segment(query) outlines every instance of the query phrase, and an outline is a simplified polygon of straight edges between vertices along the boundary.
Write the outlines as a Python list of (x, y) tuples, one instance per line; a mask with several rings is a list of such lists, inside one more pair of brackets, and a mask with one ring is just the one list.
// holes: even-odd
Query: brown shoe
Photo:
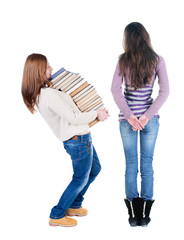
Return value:
[(66, 212), (66, 214), (69, 216), (86, 216), (88, 214), (88, 210), (82, 207), (77, 209), (69, 208)]
[(50, 219), (49, 221), (49, 225), (51, 226), (55, 226), (70, 227), (75, 226), (77, 225), (77, 221), (75, 219), (69, 218), (66, 216), (65, 217), (58, 219)]

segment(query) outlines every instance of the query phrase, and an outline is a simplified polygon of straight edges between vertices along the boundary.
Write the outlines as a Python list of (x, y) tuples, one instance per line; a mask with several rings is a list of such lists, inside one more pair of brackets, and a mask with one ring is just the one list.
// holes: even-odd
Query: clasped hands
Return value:
[(127, 120), (132, 127), (132, 129), (133, 131), (142, 130), (148, 122), (149, 120), (146, 115), (143, 114), (139, 119), (135, 116), (133, 115), (130, 116)]
[[(127, 120), (132, 127), (133, 131), (135, 131), (142, 130), (148, 122), (149, 120), (146, 115), (143, 114), (139, 119), (136, 116), (132, 115), (127, 119)], [(107, 119), (110, 115), (109, 116), (108, 110), (104, 109), (103, 110), (99, 109), (97, 111), (97, 118), (99, 121), (103, 121)]]

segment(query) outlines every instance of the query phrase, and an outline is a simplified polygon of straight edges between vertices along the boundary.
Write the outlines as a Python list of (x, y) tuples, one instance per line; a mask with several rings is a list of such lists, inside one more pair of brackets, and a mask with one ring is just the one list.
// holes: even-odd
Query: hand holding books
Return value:
[(99, 121), (103, 121), (107, 119), (110, 115), (109, 116), (108, 110), (104, 109), (98, 109), (97, 112), (97, 117)]

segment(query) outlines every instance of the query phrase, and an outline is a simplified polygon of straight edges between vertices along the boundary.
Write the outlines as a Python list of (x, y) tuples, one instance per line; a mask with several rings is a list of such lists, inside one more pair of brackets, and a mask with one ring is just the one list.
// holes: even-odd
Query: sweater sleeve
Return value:
[(49, 93), (48, 100), (48, 107), (54, 112), (61, 117), (65, 119), (70, 123), (74, 125), (78, 125), (87, 124), (97, 118), (97, 111), (83, 112), (77, 111), (75, 112), (70, 105), (70, 104), (67, 103), (64, 98), (57, 93), (57, 94), (53, 91)]
[(132, 110), (129, 107), (125, 99), (123, 94), (122, 93), (122, 76), (118, 73), (120, 73), (119, 62), (116, 67), (112, 82), (111, 89), (112, 94), (115, 101), (117, 105), (120, 110), (124, 115), (127, 120), (130, 116), (130, 115), (134, 114)]
[(169, 85), (167, 72), (165, 62), (163, 58), (161, 57), (160, 56), (160, 61), (157, 72), (159, 88), (159, 92), (157, 97), (155, 100), (145, 113), (149, 120), (155, 115), (164, 103), (168, 97), (169, 93)]

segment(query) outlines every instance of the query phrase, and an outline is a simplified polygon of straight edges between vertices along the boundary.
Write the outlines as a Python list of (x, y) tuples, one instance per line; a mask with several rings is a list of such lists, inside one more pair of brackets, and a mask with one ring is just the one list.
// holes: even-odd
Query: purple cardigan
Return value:
[[(152, 105), (148, 108), (144, 114), (148, 117), (149, 120), (156, 114), (166, 100), (169, 94), (169, 85), (166, 67), (164, 59), (161, 57), (159, 57), (159, 63), (153, 74), (151, 82), (148, 86), (149, 86), (153, 87), (156, 77), (158, 77), (159, 91), (157, 98), (153, 101)], [(126, 86), (129, 86), (130, 84), (128, 73), (126, 75), (124, 79), (120, 74), (119, 62), (116, 67), (115, 72), (114, 74), (111, 88), (112, 94), (116, 103), (120, 110), (124, 115), (127, 120), (133, 113), (134, 116), (134, 112), (130, 109), (124, 96), (122, 93), (122, 83), (124, 82)]]

